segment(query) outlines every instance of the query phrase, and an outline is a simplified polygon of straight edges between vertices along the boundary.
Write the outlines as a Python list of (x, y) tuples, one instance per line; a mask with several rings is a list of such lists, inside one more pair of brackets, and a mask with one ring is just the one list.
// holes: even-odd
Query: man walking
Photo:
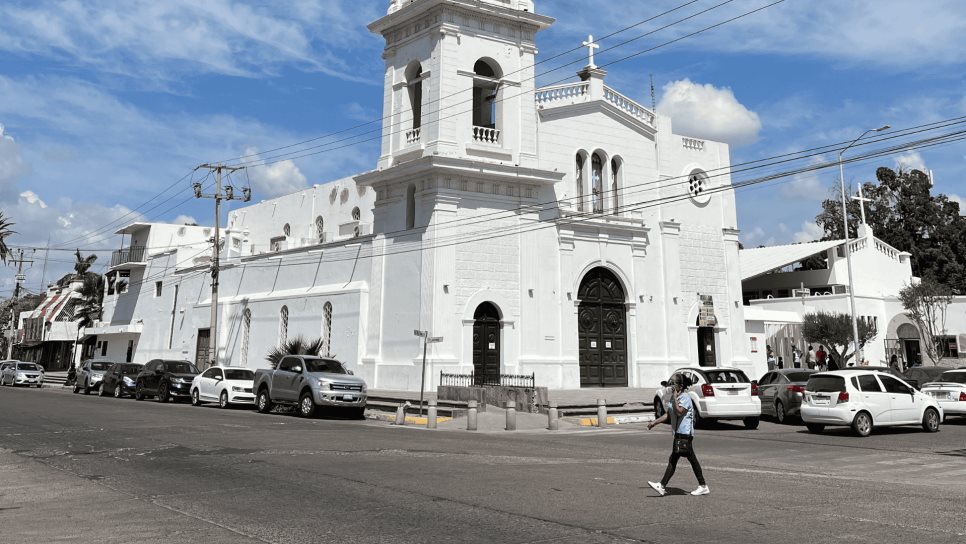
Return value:
[(691, 384), (685, 384), (683, 376), (675, 374), (672, 378), (669, 394), (671, 401), (665, 401), (666, 409), (664, 415), (648, 424), (648, 430), (670, 418), (674, 436), (672, 452), (664, 476), (660, 482), (649, 481), (648, 484), (661, 496), (667, 495), (666, 487), (674, 474), (678, 460), (682, 457), (686, 457), (691, 465), (699, 485), (690, 495), (708, 495), (710, 492), (703, 475), (703, 472), (693, 448), (693, 438), (694, 410), (692, 401), (685, 389)]
[(815, 369), (815, 362), (814, 364), (815, 357), (812, 346), (809, 344), (808, 350), (805, 356), (805, 364), (808, 369)]
[(827, 354), (824, 349), (824, 345), (820, 345), (819, 349), (816, 353), (816, 363), (819, 371), (827, 371)]

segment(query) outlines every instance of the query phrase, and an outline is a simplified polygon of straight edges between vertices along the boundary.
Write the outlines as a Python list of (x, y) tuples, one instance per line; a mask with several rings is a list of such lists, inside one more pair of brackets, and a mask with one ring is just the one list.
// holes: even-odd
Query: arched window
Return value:
[(322, 340), (323, 344), (321, 353), (326, 356), (331, 355), (332, 318), (333, 312), (333, 308), (331, 302), (325, 302), (323, 309)]
[(287, 341), (288, 332), (289, 310), (287, 306), (282, 306), (280, 313), (279, 345), (284, 345)]
[(412, 114), (412, 130), (420, 129), (421, 125), (422, 86), (422, 69), (420, 63), (416, 62), (408, 67), (406, 71), (406, 78)]
[(359, 207), (354, 207), (352, 210), (351, 215), (353, 220), (358, 221), (361, 219), (361, 212)]
[(578, 197), (577, 204), (577, 211), (584, 211), (584, 205), (583, 201), (584, 195), (584, 181), (583, 177), (584, 165), (585, 161), (584, 156), (579, 152), (576, 157), (576, 196)]
[(250, 335), (252, 316), (250, 309), (246, 309), (243, 313), (242, 320), (242, 340), (240, 356), (240, 360), (241, 366), (247, 367), (247, 362), (250, 339)]
[(321, 243), (325, 242), (324, 235), (324, 218), (320, 215), (315, 218), (315, 224), (316, 234), (319, 241)]
[(499, 94), (500, 84), (499, 80), (502, 76), (496, 63), (490, 60), (480, 59), (474, 64), (473, 105), (473, 121), (474, 139), (486, 143), (499, 143), (500, 139), (499, 113), (500, 109)]
[(415, 226), (415, 184), (410, 184), (407, 189), (406, 198), (406, 229), (413, 229)]
[(611, 185), (610, 189), (612, 194), (612, 198), (613, 208), (612, 212), (614, 215), (618, 215), (620, 210), (619, 197), (620, 189), (621, 161), (616, 157), (611, 160)]
[(289, 223), (285, 223), (283, 227), (283, 234), (287, 237), (291, 236), (291, 227)]
[(598, 153), (594, 153), (592, 157), (592, 195), (593, 213), (602, 213), (604, 197), (603, 190), (603, 160)]

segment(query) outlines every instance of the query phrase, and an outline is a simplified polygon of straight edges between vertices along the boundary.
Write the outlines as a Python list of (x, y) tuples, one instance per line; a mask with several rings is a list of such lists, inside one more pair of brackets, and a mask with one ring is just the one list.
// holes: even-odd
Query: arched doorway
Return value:
[(700, 304), (696, 321), (697, 355), (698, 365), (704, 367), (713, 367), (717, 366), (715, 328), (717, 325), (717, 321), (714, 311), (713, 297), (710, 295), (700, 295)]
[(905, 368), (922, 364), (920, 337), (918, 329), (910, 323), (904, 323), (897, 328), (897, 335), (902, 345), (901, 355), (903, 360), (902, 363)]
[(498, 384), (501, 370), (501, 332), (500, 315), (496, 306), (489, 302), (484, 302), (478, 306), (474, 314), (473, 339), (473, 354), (474, 376), (475, 385), (492, 384)]
[(595, 268), (585, 276), (578, 291), (578, 325), (580, 381), (581, 387), (627, 387), (627, 351), (625, 293), (617, 277), (606, 268)]

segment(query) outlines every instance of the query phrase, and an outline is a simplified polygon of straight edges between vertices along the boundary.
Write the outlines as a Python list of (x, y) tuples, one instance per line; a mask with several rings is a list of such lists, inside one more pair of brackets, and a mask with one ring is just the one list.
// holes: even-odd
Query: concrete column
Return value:
[(478, 426), (478, 414), (477, 401), (473, 400), (468, 401), (467, 426), (467, 431), (476, 431)]
[(607, 427), (607, 414), (606, 399), (597, 399), (597, 409), (598, 427), (603, 428)]
[(548, 407), (548, 430), (554, 431), (559, 429), (559, 425), (557, 403), (554, 401), (550, 401)]
[(433, 399), (428, 401), (427, 418), (427, 429), (437, 429), (437, 401)]

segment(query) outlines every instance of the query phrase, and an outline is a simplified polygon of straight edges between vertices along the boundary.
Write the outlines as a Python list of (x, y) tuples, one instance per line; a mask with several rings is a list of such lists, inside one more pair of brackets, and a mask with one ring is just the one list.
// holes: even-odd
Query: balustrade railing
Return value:
[(419, 142), (421, 137), (421, 128), (417, 128), (410, 130), (406, 131), (405, 136), (407, 144), (415, 144)]
[(112, 253), (111, 266), (112, 267), (128, 263), (137, 263), (144, 262), (145, 246), (133, 246), (125, 249), (116, 250)]
[(688, 149), (700, 151), (704, 149), (706, 141), (692, 138), (682, 137), (682, 144), (685, 149)]
[(886, 243), (881, 241), (882, 240), (875, 239), (874, 243), (877, 250), (892, 259), (898, 261), (900, 260), (900, 251)]
[(606, 86), (604, 88), (604, 99), (615, 106), (636, 118), (653, 127), (655, 122), (655, 114), (638, 103), (610, 88)]
[(525, 375), (506, 374), (492, 375), (478, 375), (474, 372), (468, 373), (447, 373), (440, 371), (440, 386), (467, 387), (494, 386), (528, 388), (532, 389), (535, 388), (535, 374)]
[(589, 88), (589, 84), (584, 82), (542, 88), (535, 92), (535, 103), (539, 106), (550, 106), (559, 103), (573, 103), (585, 101)]
[(477, 126), (473, 126), (473, 139), (478, 142), (490, 144), (496, 144), (500, 143), (501, 132), (499, 129)]

